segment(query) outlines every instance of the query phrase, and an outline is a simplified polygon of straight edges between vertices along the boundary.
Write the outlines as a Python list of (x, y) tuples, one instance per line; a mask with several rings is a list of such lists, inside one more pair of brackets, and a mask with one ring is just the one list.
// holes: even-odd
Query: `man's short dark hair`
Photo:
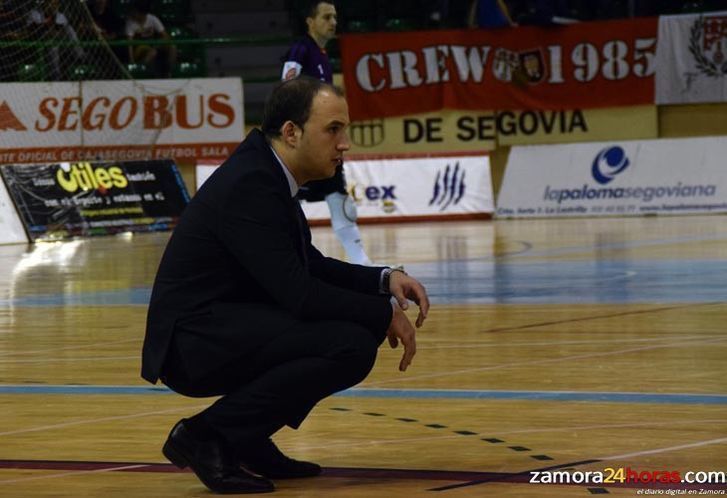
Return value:
[(266, 102), (263, 114), (262, 131), (268, 139), (279, 137), (281, 133), (280, 129), (286, 121), (291, 121), (302, 129), (310, 116), (313, 99), (321, 90), (328, 90), (340, 97), (344, 96), (341, 90), (329, 84), (317, 79), (305, 76), (301, 76), (297, 78), (279, 83), (273, 90)]
[(306, 3), (305, 10), (303, 11), (305, 18), (309, 17), (314, 18), (317, 14), (319, 4), (323, 3), (332, 4), (335, 8), (335, 4), (334, 0), (313, 0)]

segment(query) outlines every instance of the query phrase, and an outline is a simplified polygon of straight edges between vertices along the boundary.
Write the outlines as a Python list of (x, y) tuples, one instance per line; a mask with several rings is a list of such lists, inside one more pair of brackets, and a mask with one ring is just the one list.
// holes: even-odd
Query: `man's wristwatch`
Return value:
[(408, 274), (401, 268), (385, 268), (382, 273), (382, 289), (384, 293), (390, 294), (390, 280), (392, 272), (398, 271), (403, 273), (406, 275)]

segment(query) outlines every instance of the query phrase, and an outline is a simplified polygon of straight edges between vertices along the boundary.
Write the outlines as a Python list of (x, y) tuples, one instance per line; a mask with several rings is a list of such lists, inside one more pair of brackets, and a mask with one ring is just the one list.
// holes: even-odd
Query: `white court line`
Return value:
[(140, 353), (132, 356), (108, 356), (86, 357), (53, 358), (22, 359), (0, 359), (0, 364), (29, 363), (39, 363), (62, 362), (96, 361), (111, 360), (140, 360), (141, 357)]
[(134, 465), (130, 465), (83, 471), (75, 471), (56, 474), (29, 477), (5, 480), (1, 480), (0, 484), (6, 484), (39, 480), (45, 479), (60, 478), (70, 476), (74, 476), (108, 472), (125, 470), (145, 467), (150, 466), (147, 464), (138, 464)]
[(70, 350), (76, 350), (94, 347), (106, 347), (110, 345), (134, 342), (140, 342), (143, 338), (136, 338), (132, 339), (128, 339), (113, 341), (106, 341), (83, 345), (46, 349), (40, 350), (9, 352), (0, 352), (0, 356), (29, 355), (52, 352)]
[(616, 355), (635, 352), (668, 348), (675, 347), (688, 347), (722, 342), (727, 341), (727, 338), (718, 338), (712, 340), (685, 342), (677, 342), (665, 344), (626, 349), (608, 352), (577, 355), (551, 359), (521, 362), (516, 362), (494, 365), (486, 367), (481, 367), (457, 370), (453, 371), (420, 375), (418, 376), (404, 377), (366, 383), (361, 385), (361, 387), (368, 387), (391, 383), (406, 382), (416, 380), (434, 378), (478, 372), (525, 366), (546, 364)]
[(81, 420), (56, 424), (35, 427), (2, 432), (0, 432), (0, 436), (3, 436), (50, 430), (66, 427), (90, 424), (110, 421), (131, 419), (153, 415), (159, 415), (204, 408), (210, 405), (202, 405), (147, 412), (142, 412), (134, 414)]
[(700, 447), (717, 444), (727, 444), (727, 437), (721, 438), (674, 446), (637, 452), (598, 458), (600, 460), (613, 460), (624, 459), (641, 456), (663, 453), (685, 449)]

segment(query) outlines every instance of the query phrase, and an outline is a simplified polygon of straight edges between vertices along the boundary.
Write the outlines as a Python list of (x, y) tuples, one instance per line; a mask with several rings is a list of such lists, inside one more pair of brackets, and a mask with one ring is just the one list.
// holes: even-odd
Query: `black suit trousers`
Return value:
[(265, 341), (257, 340), (255, 351), (239, 349), (245, 353), (221, 363), (219, 367), (199, 379), (191, 378), (185, 368), (184, 347), (178, 346), (185, 333), (191, 333), (203, 323), (188, 323), (177, 328), (162, 373), (162, 381), (177, 393), (193, 397), (222, 396), (217, 401), (198, 415), (232, 447), (238, 447), (267, 438), (285, 425), (297, 428), (316, 404), (325, 397), (355, 385), (365, 379), (372, 368), (382, 339), (361, 325), (345, 321), (295, 321), (289, 328), (265, 331)]

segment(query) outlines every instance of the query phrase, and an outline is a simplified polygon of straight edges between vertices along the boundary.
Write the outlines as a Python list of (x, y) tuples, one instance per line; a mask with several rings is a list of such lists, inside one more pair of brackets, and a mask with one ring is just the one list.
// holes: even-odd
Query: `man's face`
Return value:
[(308, 121), (304, 124), (297, 152), (297, 157), (301, 170), (309, 180), (316, 179), (330, 178), (335, 174), (336, 168), (342, 161), (344, 152), (350, 148), (350, 142), (346, 132), (349, 122), (348, 106), (344, 98), (336, 95), (328, 90), (322, 90), (314, 97), (311, 107), (311, 111)]
[(337, 16), (335, 6), (329, 3), (322, 2), (317, 5), (315, 17), (308, 17), (306, 20), (308, 27), (308, 32), (315, 40), (322, 40), (326, 42), (334, 38), (337, 24)]

